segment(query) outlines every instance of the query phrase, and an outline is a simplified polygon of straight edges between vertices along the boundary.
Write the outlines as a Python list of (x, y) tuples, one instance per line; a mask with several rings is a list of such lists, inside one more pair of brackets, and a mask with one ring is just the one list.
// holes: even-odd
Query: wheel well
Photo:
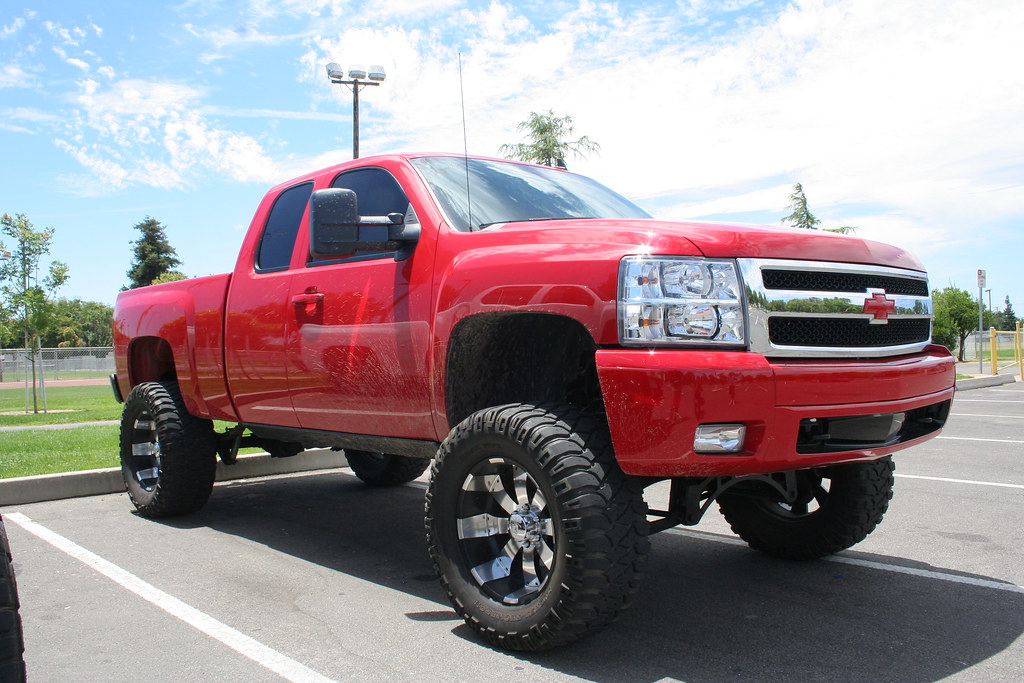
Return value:
[(143, 337), (133, 340), (129, 349), (129, 375), (132, 386), (145, 382), (172, 380), (177, 379), (172, 349), (166, 340), (156, 337)]
[(602, 402), (594, 357), (596, 346), (588, 331), (577, 321), (560, 315), (539, 313), (502, 313), (471, 316), (458, 324), (451, 337), (446, 366), (446, 407), (449, 424), (453, 426), (475, 411), (491, 406), (528, 401), (555, 402), (599, 409)]

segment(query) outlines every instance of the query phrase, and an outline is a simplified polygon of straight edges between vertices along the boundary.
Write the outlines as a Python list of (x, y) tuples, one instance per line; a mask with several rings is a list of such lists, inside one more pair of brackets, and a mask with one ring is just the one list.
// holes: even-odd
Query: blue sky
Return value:
[(794, 182), (803, 183), (813, 212), (828, 226), (858, 225), (862, 236), (907, 246), (926, 262), (936, 288), (952, 284), (976, 292), (976, 270), (984, 267), (996, 309), (1008, 294), (1020, 315), (1024, 304), (1024, 3), (1014, 1), (858, 0), (783, 2), (743, 0), (478, 2), (454, 0), (279, 0), (150, 2), (46, 0), (24, 5), (4, 0), (0, 19), (0, 212), (27, 214), (37, 228), (55, 228), (52, 256), (71, 265), (71, 281), (59, 294), (112, 303), (130, 265), (133, 225), (150, 215), (163, 222), (189, 276), (228, 271), (258, 200), (272, 184), (351, 157), (351, 94), (326, 80), (325, 63), (384, 65), (389, 77), (361, 97), (361, 154), (400, 151), (462, 151), (458, 61), (462, 53), (469, 152), (495, 156), (501, 143), (519, 141), (515, 126), (534, 110), (573, 115), (578, 131), (601, 143), (601, 152), (569, 166), (622, 192), (659, 216), (778, 224)]

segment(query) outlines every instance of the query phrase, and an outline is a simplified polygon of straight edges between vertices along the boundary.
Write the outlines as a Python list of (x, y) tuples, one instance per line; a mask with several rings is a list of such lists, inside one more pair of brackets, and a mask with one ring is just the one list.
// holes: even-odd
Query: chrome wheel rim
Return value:
[(535, 599), (547, 584), (553, 570), (555, 559), (556, 529), (549, 510), (549, 504), (539, 485), (525, 469), (513, 462), (503, 459), (490, 459), (478, 463), (466, 477), (461, 487), (457, 511), (457, 533), (459, 546), (474, 581), (491, 598), (505, 605), (520, 605)]
[(142, 413), (134, 420), (131, 448), (131, 455), (127, 464), (130, 472), (135, 481), (146, 491), (152, 491), (159, 482), (161, 449), (155, 423), (152, 417), (147, 413)]

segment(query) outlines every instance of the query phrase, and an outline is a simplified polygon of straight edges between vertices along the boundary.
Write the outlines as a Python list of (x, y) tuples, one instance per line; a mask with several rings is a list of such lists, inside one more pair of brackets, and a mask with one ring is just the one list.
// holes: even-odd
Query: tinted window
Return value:
[(331, 187), (350, 189), (357, 194), (359, 214), (365, 216), (382, 216), (391, 213), (405, 214), (409, 203), (406, 194), (392, 175), (383, 169), (375, 168), (366, 168), (343, 173), (336, 178)]
[(539, 220), (554, 218), (650, 218), (649, 214), (628, 200), (589, 178), (564, 171), (535, 166), (480, 159), (452, 157), (420, 157), (411, 161), (426, 181), (454, 229), (462, 231), (476, 230), (494, 223)]
[(260, 243), (255, 266), (258, 272), (286, 269), (289, 265), (300, 223), (309, 201), (313, 187), (312, 182), (286, 189), (280, 194), (270, 212)]

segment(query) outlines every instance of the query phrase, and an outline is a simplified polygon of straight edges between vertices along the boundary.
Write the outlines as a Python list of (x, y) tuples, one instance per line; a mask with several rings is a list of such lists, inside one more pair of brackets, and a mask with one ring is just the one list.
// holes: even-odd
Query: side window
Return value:
[(279, 195), (270, 212), (263, 232), (257, 253), (255, 267), (257, 272), (280, 271), (288, 268), (302, 217), (308, 204), (313, 188), (313, 183), (307, 183), (287, 189)]
[(350, 189), (357, 193), (359, 214), (365, 216), (382, 216), (391, 213), (405, 214), (409, 203), (406, 195), (396, 179), (388, 172), (379, 168), (364, 168), (340, 174), (332, 183), (332, 187)]

